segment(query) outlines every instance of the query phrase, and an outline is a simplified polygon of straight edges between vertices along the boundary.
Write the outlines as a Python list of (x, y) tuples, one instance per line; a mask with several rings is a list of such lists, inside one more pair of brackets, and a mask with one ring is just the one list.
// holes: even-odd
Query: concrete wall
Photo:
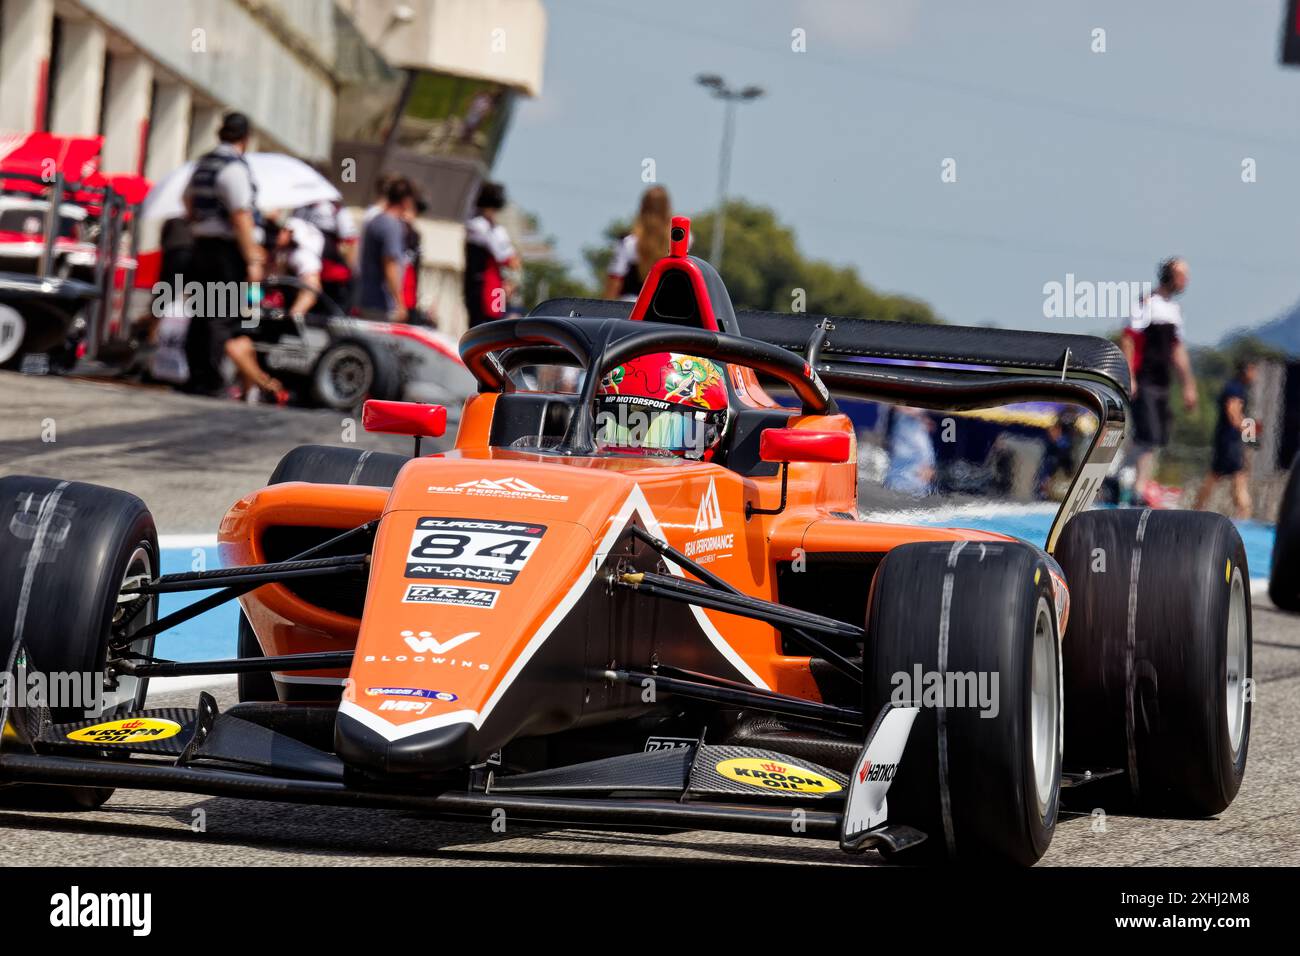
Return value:
[[(541, 0), (340, 0), (340, 5), (351, 13), (362, 35), (394, 66), (495, 81), (518, 89), (533, 97), (541, 94), (545, 45), (546, 17)], [(409, 20), (396, 15), (403, 9), (411, 11)]]
[[(237, 0), (75, 0), (78, 5), (125, 38), (176, 80), (184, 83), (203, 98), (247, 113), (255, 126), (270, 133), (276, 142), (308, 160), (329, 159), (335, 98), (327, 61), (312, 62), (311, 54), (332, 57), (333, 19), (328, 4), (307, 4), (305, 0), (285, 0), (267, 5), (284, 13), (286, 20), (310, 10), (302, 31), (286, 37), (273, 25)], [(313, 42), (306, 38), (306, 29), (318, 31)], [(298, 53), (286, 46), (289, 41), (302, 48)]]
[(107, 37), (103, 27), (89, 18), (72, 19), (64, 17), (62, 21), (61, 44), (54, 73), (54, 87), (49, 126), (51, 132), (69, 135), (94, 135), (98, 133)]
[(0, 84), (0, 129), (15, 131), (29, 131), (43, 124), (46, 98), (44, 92), (49, 63), (53, 20), (53, 0), (8, 0), (2, 7), (3, 19), (0, 23)]

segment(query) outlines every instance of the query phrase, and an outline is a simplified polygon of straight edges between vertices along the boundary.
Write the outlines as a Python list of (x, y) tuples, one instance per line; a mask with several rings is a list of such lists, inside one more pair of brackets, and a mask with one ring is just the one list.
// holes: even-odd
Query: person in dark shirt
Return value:
[(1249, 392), (1257, 377), (1257, 364), (1249, 359), (1238, 363), (1235, 377), (1226, 383), (1218, 399), (1218, 416), (1214, 434), (1213, 456), (1210, 470), (1198, 491), (1194, 507), (1204, 511), (1213, 492), (1223, 478), (1230, 478), (1235, 517), (1242, 521), (1251, 518), (1251, 501), (1248, 488), (1245, 454), (1247, 441), (1254, 441), (1257, 437), (1255, 423), (1247, 417)]
[(409, 314), (406, 302), (404, 278), (408, 262), (408, 228), (416, 208), (417, 196), (411, 183), (403, 177), (395, 177), (388, 183), (383, 210), (368, 221), (363, 230), (360, 252), (359, 272), (355, 307), (364, 318), (397, 322), (407, 322)]

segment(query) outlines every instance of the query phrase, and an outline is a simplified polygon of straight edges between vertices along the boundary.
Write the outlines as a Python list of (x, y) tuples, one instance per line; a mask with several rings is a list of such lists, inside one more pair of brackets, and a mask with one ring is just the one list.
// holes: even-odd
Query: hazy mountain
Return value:
[(1221, 344), (1226, 347), (1236, 340), (1246, 337), (1256, 339), (1263, 343), (1284, 351), (1293, 358), (1300, 357), (1300, 301), (1287, 311), (1275, 319), (1256, 326), (1236, 329), (1224, 336)]

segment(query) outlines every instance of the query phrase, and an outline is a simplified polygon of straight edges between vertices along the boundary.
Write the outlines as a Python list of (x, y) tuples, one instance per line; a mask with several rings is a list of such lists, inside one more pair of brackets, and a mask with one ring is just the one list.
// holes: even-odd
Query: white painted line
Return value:
[(159, 535), (159, 548), (167, 549), (215, 548), (218, 542), (216, 534), (173, 534), (169, 535)]
[(959, 518), (987, 518), (1055, 515), (1061, 507), (1059, 503), (1039, 502), (1022, 504), (1008, 503), (975, 503), (932, 508), (922, 506), (865, 512), (861, 514), (862, 520), (878, 522), (899, 523), (923, 522), (929, 524)]
[(236, 685), (236, 676), (232, 674), (218, 675), (163, 677), (151, 678), (149, 684), (149, 695), (166, 694), (205, 690), (216, 691), (231, 689)]

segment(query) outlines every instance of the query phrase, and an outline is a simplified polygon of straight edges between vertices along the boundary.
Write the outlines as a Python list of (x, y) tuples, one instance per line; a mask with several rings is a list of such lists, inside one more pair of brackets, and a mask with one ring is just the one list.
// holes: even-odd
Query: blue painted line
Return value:
[[(1001, 515), (985, 517), (966, 515), (950, 520), (920, 522), (934, 526), (949, 526), (1001, 533), (1020, 538), (1040, 546), (1044, 545), (1050, 528), (1052, 515), (1030, 515)], [(1249, 576), (1253, 578), (1268, 578), (1275, 531), (1274, 526), (1255, 521), (1234, 522), (1243, 540), (1246, 551)]]
[[(237, 655), (238, 602), (228, 602), (160, 635), (155, 645), (155, 655), (166, 659), (186, 661), (229, 658)], [(216, 546), (192, 547), (167, 547), (165, 538), (161, 543), (162, 573), (167, 574), (220, 567)], [(209, 591), (165, 594), (160, 597), (160, 615), (171, 613), (215, 592)]]
[[(235, 657), (237, 648), (238, 602), (229, 602), (159, 636), (155, 653), (161, 657), (174, 660), (202, 660)], [(960, 518), (922, 523), (945, 526), (954, 526), (1009, 534), (1040, 545), (1045, 541), (1051, 522), (1051, 515), (1029, 514), (1025, 515), (1001, 514), (986, 517), (964, 514)], [(1236, 522), (1246, 548), (1250, 575), (1255, 578), (1266, 578), (1269, 572), (1275, 527), (1258, 522)], [(184, 547), (169, 546), (165, 537), (162, 542), (162, 573), (175, 573), (221, 567), (215, 545)], [(163, 595), (160, 601), (160, 614), (169, 614), (214, 592), (205, 591)], [(908, 519), (915, 522), (915, 514)]]

